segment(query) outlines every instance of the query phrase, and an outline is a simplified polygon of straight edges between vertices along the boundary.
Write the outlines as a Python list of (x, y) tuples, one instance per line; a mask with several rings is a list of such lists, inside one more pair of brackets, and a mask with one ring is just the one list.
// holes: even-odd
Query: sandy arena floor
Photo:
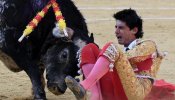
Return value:
[[(118, 42), (116, 41), (114, 34), (114, 28), (115, 22), (113, 18), (112, 17), (113, 14), (118, 11), (125, 8), (135, 8), (139, 15), (141, 15), (144, 21), (143, 25), (145, 34), (144, 39), (152, 39), (156, 41), (160, 50), (166, 51), (170, 54), (164, 59), (159, 72), (158, 73), (158, 77), (156, 78), (162, 79), (162, 78), (169, 82), (175, 83), (175, 45), (174, 41), (175, 37), (175, 4), (174, 0), (74, 0), (75, 3), (83, 14), (84, 16), (87, 20), (88, 27), (90, 32), (94, 33), (96, 43), (101, 47), (107, 42), (112, 41)], [(31, 86), (31, 82), (30, 82), (28, 77), (24, 72), (16, 73), (10, 72), (1, 62), (0, 65), (0, 100), (12, 100), (16, 98), (22, 97), (26, 97), (30, 96)], [(73, 95), (70, 91), (71, 90), (67, 90), (65, 94), (60, 96), (56, 96), (49, 92), (46, 87), (46, 92), (48, 100), (75, 100), (74, 96)]]

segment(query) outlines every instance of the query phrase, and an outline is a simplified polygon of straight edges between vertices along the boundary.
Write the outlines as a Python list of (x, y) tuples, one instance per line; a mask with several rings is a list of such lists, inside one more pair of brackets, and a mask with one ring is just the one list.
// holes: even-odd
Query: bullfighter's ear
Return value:
[(64, 37), (64, 35), (63, 31), (60, 30), (58, 24), (55, 23), (55, 27), (53, 28), (52, 33), (54, 37), (59, 38)]
[(94, 38), (93, 33), (91, 33), (90, 38), (94, 44)]

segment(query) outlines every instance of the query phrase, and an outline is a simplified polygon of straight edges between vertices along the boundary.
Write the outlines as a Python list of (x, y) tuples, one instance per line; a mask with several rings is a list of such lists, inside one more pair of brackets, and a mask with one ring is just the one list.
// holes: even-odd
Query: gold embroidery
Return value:
[(132, 49), (127, 51), (126, 54), (128, 58), (131, 63), (135, 63), (143, 61), (150, 57), (150, 55), (151, 55), (158, 50), (156, 50), (156, 46), (155, 42), (151, 41), (152, 40), (148, 40), (146, 41), (140, 41), (137, 43), (138, 45)]
[(151, 67), (151, 72), (150, 70), (151, 76), (152, 76), (156, 78), (156, 75), (159, 69), (162, 59), (161, 55), (160, 57), (154, 58), (153, 61), (153, 65)]
[(110, 62), (114, 62), (116, 57), (117, 55), (118, 57), (118, 53), (117, 48), (112, 42), (107, 48), (103, 54), (104, 56), (108, 58), (109, 61), (110, 59)]
[[(159, 68), (162, 60), (163, 58), (166, 54), (162, 52), (159, 52), (159, 51), (155, 42), (151, 40), (142, 40), (144, 41), (139, 40), (137, 43), (137, 47), (136, 45), (135, 49), (130, 50), (127, 52), (126, 53), (127, 56), (129, 60), (131, 65), (134, 66), (135, 66), (135, 63), (143, 61), (147, 59), (151, 56), (153, 61), (153, 66), (152, 64), (150, 72), (151, 76), (155, 78)], [(133, 53), (136, 52), (138, 53)]]
[(117, 58), (119, 54), (118, 53), (117, 48), (112, 42), (106, 49), (104, 53), (103, 52), (103, 56), (107, 57), (107, 58), (110, 62), (109, 69), (110, 67), (110, 71), (113, 71), (114, 65), (114, 63), (116, 59), (116, 56)]
[[(118, 59), (115, 63), (115, 67), (118, 73), (122, 84), (126, 95), (128, 98), (128, 100), (143, 100), (146, 95), (150, 92), (152, 85), (151, 81), (147, 78), (137, 78), (135, 73), (134, 73), (133, 69), (128, 60), (126, 56), (126, 55), (121, 52), (119, 52), (120, 55)], [(147, 74), (149, 74), (148, 72)]]

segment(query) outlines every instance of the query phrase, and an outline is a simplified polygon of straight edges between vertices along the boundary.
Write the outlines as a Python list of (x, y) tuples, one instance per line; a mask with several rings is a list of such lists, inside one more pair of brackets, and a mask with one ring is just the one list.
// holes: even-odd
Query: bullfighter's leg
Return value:
[[(86, 79), (79, 84), (75, 79), (70, 76), (67, 76), (65, 79), (65, 81), (70, 90), (73, 91), (74, 95), (76, 96), (77, 100), (87, 100), (85, 99), (86, 97), (86, 90), (87, 90), (93, 87), (96, 82), (100, 80), (99, 79), (109, 71), (109, 67), (108, 67), (110, 63), (107, 59), (102, 56), (100, 57), (99, 57), (92, 70)], [(100, 65), (100, 69), (99, 67)]]
[[(93, 87), (89, 89), (89, 90), (91, 94), (90, 100), (102, 100), (101, 89), (100, 88), (100, 84), (98, 81)], [(93, 68), (94, 66), (94, 64), (84, 64), (82, 67), (83, 73), (85, 77), (86, 79)]]
[(34, 97), (35, 100), (39, 100), (37, 99), (41, 100), (45, 100), (46, 99), (45, 92), (43, 86), (41, 76), (41, 72), (40, 74), (39, 69), (37, 65), (31, 63), (29, 64), (28, 65), (28, 66), (24, 68), (25, 71), (30, 78), (31, 82), (32, 82), (32, 86)]

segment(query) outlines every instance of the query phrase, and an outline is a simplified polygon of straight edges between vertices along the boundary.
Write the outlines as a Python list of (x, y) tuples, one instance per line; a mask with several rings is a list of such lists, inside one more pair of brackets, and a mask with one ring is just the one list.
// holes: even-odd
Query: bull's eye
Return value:
[(62, 63), (67, 62), (68, 58), (68, 52), (69, 54), (68, 49), (63, 49), (58, 55), (59, 58), (58, 59), (59, 62)]
[(63, 52), (62, 57), (64, 59), (68, 58), (67, 57), (67, 53), (65, 52)]

